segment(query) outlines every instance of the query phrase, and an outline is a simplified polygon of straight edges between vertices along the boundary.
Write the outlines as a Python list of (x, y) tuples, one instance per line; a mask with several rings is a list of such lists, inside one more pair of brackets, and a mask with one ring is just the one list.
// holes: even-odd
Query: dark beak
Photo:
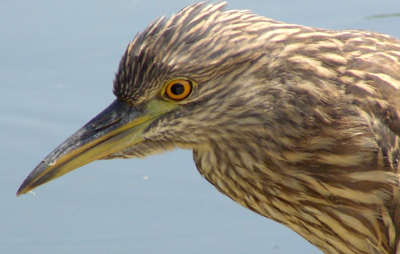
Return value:
[(75, 133), (60, 145), (43, 160), (28, 176), (24, 181), (17, 192), (17, 196), (26, 193), (40, 185), (44, 184), (92, 161), (100, 159), (108, 155), (121, 150), (127, 147), (135, 145), (143, 141), (143, 130), (158, 116), (175, 108), (158, 102), (152, 102), (142, 106), (132, 106), (123, 101), (117, 99), (107, 108)]

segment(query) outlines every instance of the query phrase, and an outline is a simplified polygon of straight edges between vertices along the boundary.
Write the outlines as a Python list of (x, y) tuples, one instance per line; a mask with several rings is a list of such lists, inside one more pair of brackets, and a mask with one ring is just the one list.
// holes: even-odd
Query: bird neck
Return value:
[[(378, 187), (367, 194), (360, 195), (358, 191), (349, 189), (343, 190), (339, 182), (335, 185), (331, 182), (324, 181), (323, 177), (318, 178), (313, 175), (312, 170), (308, 175), (301, 164), (293, 165), (271, 155), (261, 160), (256, 154), (252, 154), (253, 149), (249, 147), (245, 150), (226, 149), (215, 143), (214, 146), (202, 147), (194, 150), (194, 160), (200, 173), (221, 192), (243, 206), (259, 214), (289, 227), (325, 253), (332, 254), (350, 253), (354, 254), (365, 253), (393, 253), (395, 233), (391, 215), (383, 204), (388, 197), (388, 193)], [(390, 177), (384, 172), (375, 171), (372, 175), (377, 178), (387, 179)], [(343, 176), (336, 176), (336, 181), (341, 177), (345, 180)], [(332, 165), (327, 165), (327, 169), (332, 168)], [(354, 200), (355, 196), (360, 198)], [(227, 144), (223, 142), (218, 144)]]

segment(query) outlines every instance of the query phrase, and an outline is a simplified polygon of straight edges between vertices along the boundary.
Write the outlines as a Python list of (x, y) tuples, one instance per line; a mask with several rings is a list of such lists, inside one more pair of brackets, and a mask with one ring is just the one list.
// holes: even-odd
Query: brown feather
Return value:
[(181, 103), (182, 109), (160, 119), (149, 127), (145, 136), (147, 142), (109, 156), (108, 158), (144, 156), (166, 149), (177, 147), (193, 149), (195, 163), (200, 173), (219, 190), (243, 206), (289, 227), (326, 253), (332, 254), (347, 253), (373, 253), (388, 254), (399, 253), (400, 225), (399, 195), (400, 77), (400, 41), (387, 35), (357, 30), (333, 31), (283, 23), (244, 11), (223, 11), (224, 3), (210, 4), (200, 3), (188, 7), (170, 18), (157, 19), (131, 42), (122, 59), (114, 84), (114, 92), (117, 97), (133, 105), (138, 105), (157, 96), (162, 86), (171, 78), (184, 77), (195, 81), (198, 85), (189, 99)]

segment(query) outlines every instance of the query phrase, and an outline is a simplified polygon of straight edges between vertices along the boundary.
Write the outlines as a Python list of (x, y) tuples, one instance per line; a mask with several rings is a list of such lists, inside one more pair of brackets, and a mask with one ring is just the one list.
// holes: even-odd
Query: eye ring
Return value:
[(176, 79), (168, 82), (165, 88), (164, 95), (168, 97), (168, 98), (176, 101), (180, 101), (185, 99), (191, 94), (193, 87), (193, 85), (191, 81), (184, 79)]

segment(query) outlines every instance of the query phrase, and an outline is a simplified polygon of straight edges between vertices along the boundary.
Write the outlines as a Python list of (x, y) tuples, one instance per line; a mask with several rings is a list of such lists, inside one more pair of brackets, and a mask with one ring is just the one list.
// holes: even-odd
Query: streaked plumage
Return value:
[[(19, 190), (20, 194), (94, 160), (101, 159), (142, 157), (174, 148), (192, 149), (196, 165), (200, 173), (220, 191), (235, 201), (259, 214), (286, 225), (327, 254), (389, 254), (400, 253), (399, 165), (400, 107), (400, 41), (387, 35), (357, 30), (333, 31), (283, 23), (244, 11), (223, 11), (224, 3), (199, 3), (190, 6), (168, 19), (158, 18), (130, 43), (121, 61), (114, 83), (114, 93), (117, 99), (109, 108), (86, 125), (57, 148), (30, 174)], [(193, 82), (193, 90), (188, 98), (177, 102), (165, 97), (165, 86), (170, 80), (182, 78)]]

